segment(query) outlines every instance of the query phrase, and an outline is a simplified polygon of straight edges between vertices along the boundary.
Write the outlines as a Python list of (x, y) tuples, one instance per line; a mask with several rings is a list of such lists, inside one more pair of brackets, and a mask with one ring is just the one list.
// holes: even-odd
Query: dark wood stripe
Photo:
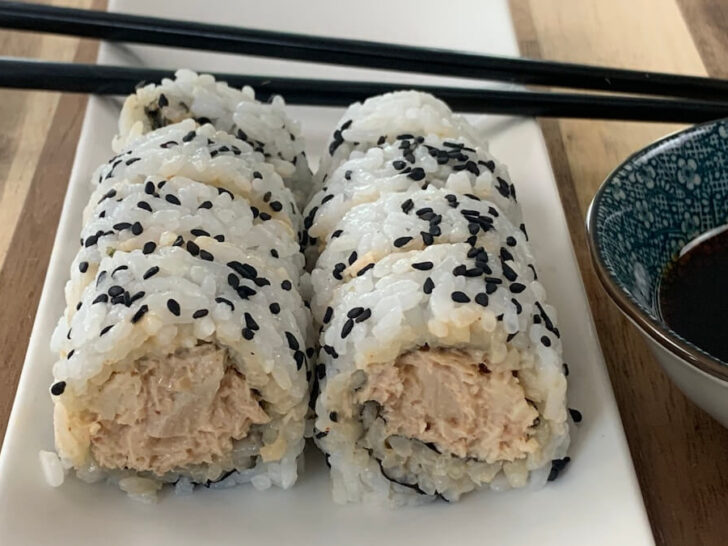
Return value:
[[(0, 293), (4, 299), (0, 309), (0, 351), (3, 360), (0, 366), (0, 383), (3, 387), (3, 395), (0, 399), (0, 445), (4, 436), (38, 303), (74, 158), (88, 96), (75, 94), (68, 94), (61, 97), (38, 164), (21, 214), (0, 274)], [(75, 62), (94, 62), (98, 44), (83, 40), (75, 57)], [(56, 289), (63, 290), (62, 284)]]

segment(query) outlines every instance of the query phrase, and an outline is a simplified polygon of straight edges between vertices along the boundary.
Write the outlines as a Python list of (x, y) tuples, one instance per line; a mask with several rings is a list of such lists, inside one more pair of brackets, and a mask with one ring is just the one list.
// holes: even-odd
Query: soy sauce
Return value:
[(713, 235), (706, 234), (705, 240), (698, 239), (686, 252), (667, 268), (661, 280), (658, 292), (660, 312), (665, 323), (674, 331), (684, 338), (720, 360), (728, 363), (728, 230), (725, 229)]

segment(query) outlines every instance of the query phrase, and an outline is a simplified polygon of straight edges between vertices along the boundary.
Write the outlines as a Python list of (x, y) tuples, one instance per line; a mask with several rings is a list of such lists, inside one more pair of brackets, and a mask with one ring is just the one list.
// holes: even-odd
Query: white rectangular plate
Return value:
[[(155, 506), (132, 501), (116, 488), (102, 484), (90, 486), (70, 477), (61, 488), (52, 489), (43, 481), (37, 452), (53, 448), (49, 388), (54, 357), (47, 346), (51, 332), (63, 308), (63, 287), (79, 240), (81, 211), (89, 196), (88, 179), (93, 169), (108, 158), (119, 106), (118, 100), (94, 97), (89, 102), (63, 212), (0, 461), (0, 541), (4, 544), (67, 543), (143, 544), (331, 544), (521, 544), (606, 545), (649, 544), (653, 541), (586, 299), (542, 135), (533, 120), (501, 117), (473, 117), (490, 140), (492, 151), (507, 164), (516, 183), (545, 286), (559, 313), (566, 360), (570, 366), (569, 404), (581, 410), (585, 418), (574, 434), (571, 465), (559, 480), (538, 491), (486, 492), (471, 494), (458, 504), (434, 503), (428, 506), (391, 511), (372, 507), (334, 505), (330, 497), (327, 471), (319, 454), (309, 449), (306, 472), (292, 489), (259, 492), (248, 486), (221, 491), (200, 490), (189, 496), (167, 496)], [(518, 54), (506, 0), (411, 1), (352, 3), (334, 0), (312, 2), (276, 0), (235, 2), (180, 0), (162, 3), (139, 0), (112, 0), (113, 10), (306, 33), (451, 48), (514, 56)], [(453, 83), (447, 79), (148, 47), (102, 45), (99, 63), (193, 68), (203, 70), (329, 78), (399, 81), (413, 83)], [(314, 159), (344, 110), (291, 106), (289, 115), (301, 121)]]

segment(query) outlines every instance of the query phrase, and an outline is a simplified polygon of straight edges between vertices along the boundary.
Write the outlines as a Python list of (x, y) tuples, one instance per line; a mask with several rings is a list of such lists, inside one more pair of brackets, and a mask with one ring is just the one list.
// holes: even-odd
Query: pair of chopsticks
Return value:
[[(526, 84), (662, 96), (674, 98), (650, 98), (568, 93), (493, 90), (434, 86), (415, 86), (420, 90), (432, 93), (449, 103), (454, 110), (530, 116), (682, 122), (699, 122), (728, 116), (728, 81), (708, 78), (473, 54), (463, 52), (269, 31), (107, 12), (0, 1), (0, 27), (102, 39), (106, 40), (260, 56), (265, 57)], [(0, 58), (0, 87), (6, 87), (106, 94), (128, 94), (139, 81), (156, 82), (173, 75), (173, 71), (147, 68), (41, 62), (24, 59)], [(384, 83), (285, 78), (234, 74), (213, 74), (233, 86), (252, 85), (262, 100), (279, 93), (293, 104), (344, 106), (372, 95), (414, 86)]]

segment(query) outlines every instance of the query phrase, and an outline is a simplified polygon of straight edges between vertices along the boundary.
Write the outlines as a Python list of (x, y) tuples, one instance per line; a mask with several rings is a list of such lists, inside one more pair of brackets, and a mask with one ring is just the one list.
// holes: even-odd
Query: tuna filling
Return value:
[(357, 398), (360, 402), (375, 401), (382, 407), (381, 416), (385, 420), (387, 436), (397, 435), (433, 444), (442, 452), (459, 457), (468, 457), (492, 463), (498, 461), (513, 461), (537, 450), (538, 443), (530, 434), (539, 413), (528, 400), (516, 374), (509, 370), (490, 369), (487, 362), (468, 351), (453, 349), (422, 349), (400, 355), (393, 364), (377, 365), (369, 368), (367, 384), (359, 391)]
[(90, 441), (92, 454), (99, 465), (108, 468), (128, 468), (140, 471), (150, 471), (158, 475), (190, 465), (207, 464), (231, 465), (230, 458), (234, 441), (244, 438), (252, 425), (267, 423), (269, 419), (241, 374), (227, 362), (227, 351), (210, 344), (205, 344), (188, 349), (181, 349), (164, 357), (146, 357), (139, 359), (131, 370), (113, 374), (100, 388), (88, 405), (92, 420)]

